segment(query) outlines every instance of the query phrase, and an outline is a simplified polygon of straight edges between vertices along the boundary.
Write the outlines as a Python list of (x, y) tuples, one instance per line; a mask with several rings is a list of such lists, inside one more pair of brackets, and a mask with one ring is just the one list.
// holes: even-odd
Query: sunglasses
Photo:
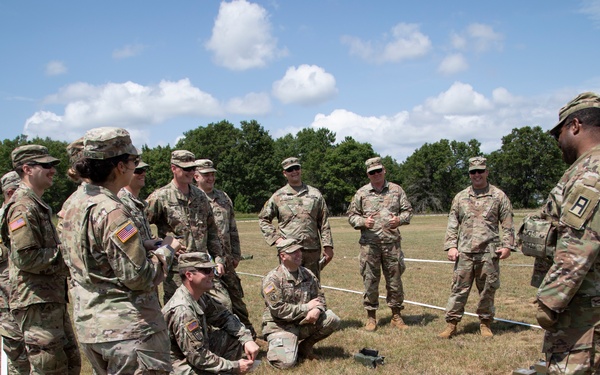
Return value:
[(473, 175), (478, 174), (484, 174), (485, 172), (485, 170), (473, 170), (469, 171), (469, 174)]
[(292, 166), (284, 170), (289, 173), (290, 172), (297, 171), (301, 169), (301, 167), (297, 165), (293, 166)]
[(374, 170), (368, 172), (369, 175), (373, 175), (381, 173), (384, 170), (382, 169), (378, 169)]
[(139, 175), (144, 173), (147, 172), (147, 168), (139, 168), (134, 170), (134, 174), (135, 174)]
[(196, 268), (197, 271), (205, 275), (210, 275), (210, 274), (215, 272), (215, 268)]
[(128, 162), (133, 162), (136, 167), (139, 165), (141, 158), (138, 156), (128, 157)]
[(185, 172), (190, 172), (195, 170), (196, 168), (196, 166), (189, 166), (191, 167), (187, 167), (183, 168), (184, 167), (178, 167), (181, 169)]
[(30, 163), (27, 165), (31, 166), (35, 166), (37, 165), (43, 168), (44, 169), (50, 169), (54, 167), (54, 164), (50, 163)]

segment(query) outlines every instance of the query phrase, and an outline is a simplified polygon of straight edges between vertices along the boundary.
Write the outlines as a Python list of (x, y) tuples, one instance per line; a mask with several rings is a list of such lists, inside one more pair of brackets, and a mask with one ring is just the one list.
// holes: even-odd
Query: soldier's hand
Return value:
[(393, 229), (397, 228), (400, 224), (400, 217), (392, 214), (390, 214), (391, 217), (389, 221), (389, 226), (392, 230)]
[(182, 253), (182, 248), (185, 249), (185, 247), (175, 238), (171, 236), (166, 236), (162, 241), (161, 247), (162, 246), (169, 245), (175, 252), (176, 257)]
[(510, 249), (506, 248), (501, 248), (497, 250), (496, 253), (499, 254), (499, 259), (504, 259), (508, 258), (511, 254), (511, 253)]
[(225, 268), (224, 264), (221, 263), (217, 263), (217, 271), (219, 275), (219, 277), (223, 276), (225, 273)]
[(251, 369), (254, 362), (253, 360), (241, 359), (237, 362), (239, 363), (239, 368), (238, 373), (241, 374), (245, 374)]
[(556, 328), (555, 326), (558, 320), (558, 314), (549, 308), (537, 299), (536, 303), (537, 307), (536, 315), (536, 319), (540, 326), (544, 329), (550, 332), (556, 332)]
[(310, 301), (309, 301), (307, 305), (308, 305), (308, 309), (311, 310), (315, 308), (323, 305), (321, 301), (317, 298), (315, 298)]
[(325, 246), (323, 249), (323, 252), (325, 256), (326, 260), (325, 265), (326, 265), (332, 260), (334, 256), (334, 252), (333, 247), (329, 246)]
[(312, 324), (316, 322), (318, 319), (322, 311), (316, 308), (312, 308), (307, 314), (304, 320), (308, 323)]
[(451, 248), (448, 250), (447, 257), (449, 261), (455, 261), (458, 259), (459, 255), (458, 249), (456, 248)]
[(257, 343), (253, 341), (249, 341), (244, 344), (244, 351), (248, 359), (255, 360), (260, 348)]
[(374, 226), (375, 221), (372, 214), (370, 217), (369, 215), (365, 221), (365, 227), (368, 229), (372, 229)]

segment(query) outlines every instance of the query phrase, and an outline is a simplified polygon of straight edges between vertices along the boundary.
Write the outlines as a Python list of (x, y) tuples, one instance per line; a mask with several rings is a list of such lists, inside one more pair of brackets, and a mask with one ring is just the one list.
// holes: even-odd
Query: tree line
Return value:
[[(258, 212), (271, 194), (285, 183), (280, 162), (287, 157), (295, 156), (301, 159), (303, 182), (320, 189), (333, 215), (343, 214), (357, 189), (368, 182), (364, 164), (365, 160), (378, 155), (369, 143), (361, 143), (349, 136), (336, 143), (336, 134), (325, 128), (318, 129), (304, 128), (295, 135), (289, 134), (275, 140), (257, 121), (241, 121), (239, 128), (224, 120), (185, 132), (183, 137), (173, 146), (142, 147), (142, 159), (150, 165), (142, 195), (144, 197), (171, 180), (170, 155), (173, 150), (185, 149), (194, 153), (198, 159), (205, 158), (214, 161), (217, 171), (216, 188), (226, 191), (233, 201), (236, 212)], [(456, 193), (470, 184), (468, 173), (468, 159), (473, 156), (482, 155), (488, 158), (489, 181), (503, 190), (509, 197), (515, 208), (533, 208), (540, 205), (567, 167), (553, 138), (538, 126), (514, 129), (502, 139), (502, 148), (485, 155), (480, 150), (481, 143), (475, 139), (464, 142), (443, 139), (434, 143), (425, 143), (401, 164), (388, 155), (380, 155), (387, 172), (386, 178), (403, 186), (416, 213), (447, 212)], [(46, 138), (28, 138), (21, 134), (13, 140), (5, 139), (0, 146), (0, 172), (5, 173), (12, 169), (10, 155), (12, 150), (19, 145), (34, 143), (48, 147), (50, 154), (60, 159), (53, 185), (44, 195), (44, 199), (57, 213), (65, 200), (76, 188), (76, 184), (66, 177), (68, 166), (67, 143)]]

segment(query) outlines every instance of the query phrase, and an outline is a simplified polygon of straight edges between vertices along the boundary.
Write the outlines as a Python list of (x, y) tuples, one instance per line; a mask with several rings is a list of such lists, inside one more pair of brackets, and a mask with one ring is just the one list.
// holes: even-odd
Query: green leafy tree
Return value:
[(515, 208), (534, 208), (540, 205), (567, 168), (566, 164), (562, 160), (561, 150), (557, 146), (556, 141), (539, 126), (531, 127), (527, 126), (520, 128), (515, 128), (507, 135), (502, 138), (502, 146), (500, 150), (495, 151), (489, 155), (488, 160), (490, 172), (490, 181), (498, 185), (509, 197)]
[(468, 185), (468, 158), (474, 156), (481, 155), (479, 141), (472, 140), (467, 143), (443, 139), (434, 143), (426, 143), (412, 154), (401, 166), (401, 173), (403, 181), (403, 187), (406, 192), (415, 212), (440, 212), (449, 210), (454, 195)]
[(140, 197), (146, 197), (155, 190), (169, 183), (173, 177), (170, 166), (171, 153), (173, 150), (169, 145), (165, 146), (158, 146), (154, 148), (149, 148), (146, 144), (142, 148), (142, 160), (150, 166), (146, 176), (146, 184), (140, 193)]
[[(212, 123), (202, 128), (202, 126), (184, 133), (184, 137), (177, 142), (175, 149), (182, 149), (190, 151), (194, 153), (197, 159), (210, 159), (217, 167), (225, 156), (234, 152), (242, 135), (242, 131), (226, 120), (216, 123)], [(219, 184), (219, 178), (216, 183)]]
[(322, 188), (320, 189), (327, 203), (329, 209), (332, 214), (336, 215), (345, 213), (350, 202), (356, 191), (356, 190), (368, 182), (364, 161), (376, 155), (369, 143), (361, 143), (356, 141), (351, 137), (346, 137), (344, 140), (333, 148), (328, 150), (325, 156), (322, 169), (323, 177), (325, 182)]

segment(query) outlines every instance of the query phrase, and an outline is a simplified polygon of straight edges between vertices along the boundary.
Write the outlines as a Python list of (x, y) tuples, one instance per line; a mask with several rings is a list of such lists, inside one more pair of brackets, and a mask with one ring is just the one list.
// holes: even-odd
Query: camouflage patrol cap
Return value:
[(11, 154), (12, 163), (14, 168), (22, 166), (29, 163), (49, 163), (55, 165), (60, 163), (60, 160), (50, 155), (49, 154), (48, 150), (45, 146), (32, 144), (30, 145), (26, 145), (20, 146), (14, 149)]
[(212, 161), (208, 159), (200, 159), (196, 160), (197, 171), (200, 173), (204, 173), (217, 172), (217, 170), (215, 169)]
[(381, 158), (379, 157), (369, 158), (365, 163), (366, 167), (368, 172), (375, 170), (382, 169), (383, 167), (382, 163), (381, 162)]
[(126, 154), (137, 156), (142, 153), (135, 148), (131, 141), (130, 135), (127, 130), (121, 128), (111, 127), (102, 127), (92, 129), (86, 132), (83, 139), (84, 148), (83, 149), (83, 157), (102, 160)]
[(212, 260), (211, 256), (207, 253), (199, 252), (192, 252), (190, 253), (185, 253), (180, 255), (178, 259), (180, 269), (188, 267), (201, 268), (213, 268), (217, 266)]
[(176, 150), (172, 152), (171, 159), (171, 163), (181, 168), (186, 168), (196, 166), (195, 156), (192, 152), (185, 150)]
[(149, 165), (148, 164), (144, 162), (140, 159), (139, 163), (136, 167), (135, 169), (137, 170), (140, 169), (145, 169), (149, 168)]
[(293, 239), (285, 239), (276, 245), (279, 254), (283, 252), (290, 254), (298, 250), (300, 250), (304, 248), (303, 246), (299, 244), (297, 240)]
[(282, 161), (281, 164), (283, 168), (283, 170), (285, 170), (293, 166), (297, 166), (301, 167), (301, 165), (298, 158), (294, 157), (289, 157)]
[(589, 108), (600, 108), (600, 96), (593, 92), (585, 92), (580, 94), (569, 102), (559, 110), (559, 122), (548, 132), (555, 137), (564, 124), (564, 122), (568, 116), (578, 111)]
[(7, 191), (11, 189), (16, 189), (18, 186), (21, 180), (18, 174), (14, 171), (11, 171), (5, 174), (0, 178), (1, 188), (3, 192)]
[(76, 162), (83, 156), (82, 153), (84, 145), (83, 142), (84, 137), (82, 137), (71, 143), (66, 147), (67, 153), (69, 157), (69, 162), (72, 164)]
[(486, 170), (486, 163), (487, 159), (481, 156), (476, 156), (478, 157), (473, 157), (469, 159), (469, 171), (476, 170)]

